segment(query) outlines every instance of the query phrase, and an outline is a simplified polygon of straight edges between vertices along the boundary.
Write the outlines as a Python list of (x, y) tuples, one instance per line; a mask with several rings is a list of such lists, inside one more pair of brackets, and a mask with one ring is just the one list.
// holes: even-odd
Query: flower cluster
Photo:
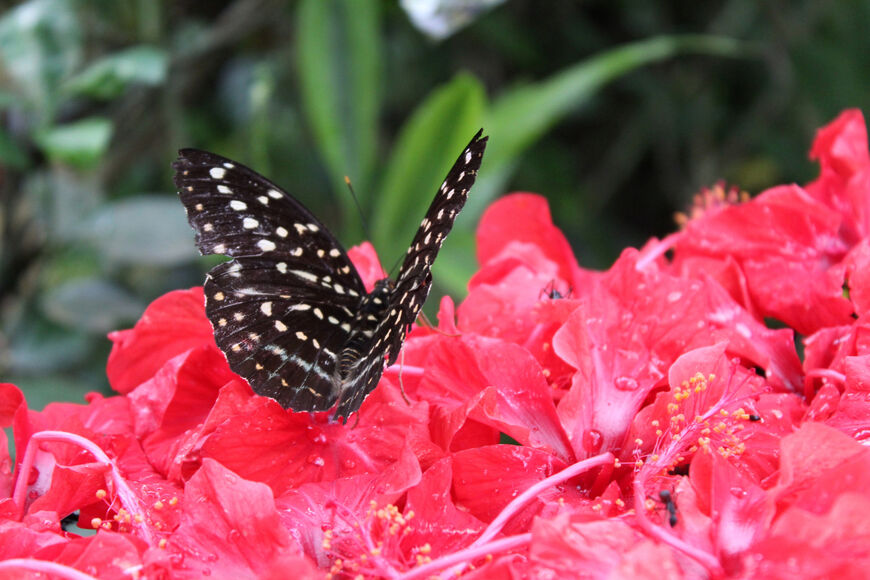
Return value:
[[(804, 186), (784, 184), (748, 200), (720, 186), (701, 193), (679, 232), (623, 253), (605, 273), (581, 269), (542, 197), (517, 192), (489, 207), (477, 231), (479, 269), (461, 305), (443, 299), (436, 328), (417, 327), (410, 333), (400, 358), (361, 407), (357, 425), (330, 422), (328, 413), (293, 413), (258, 395), (229, 369), (205, 317), (201, 288), (172, 292), (153, 302), (133, 329), (113, 333), (107, 373), (118, 397), (90, 396), (86, 405), (53, 403), (40, 412), (30, 410), (17, 387), (0, 384), (0, 422), (13, 427), (18, 459), (13, 463), (0, 445), (0, 572), (40, 572), (64, 578), (429, 578), (433, 577), (646, 578), (864, 577), (870, 564), (870, 181), (870, 157), (862, 113), (849, 110), (819, 132), (810, 155), (822, 166), (818, 179)], [(370, 245), (350, 252), (367, 279), (379, 269)], [(64, 521), (74, 512), (90, 536), (66, 531)]]

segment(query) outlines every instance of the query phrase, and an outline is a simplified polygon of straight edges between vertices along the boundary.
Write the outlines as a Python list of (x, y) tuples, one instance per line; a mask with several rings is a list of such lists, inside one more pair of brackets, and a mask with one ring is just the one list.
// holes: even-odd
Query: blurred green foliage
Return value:
[[(513, 188), (544, 193), (585, 267), (605, 267), (623, 247), (672, 230), (672, 212), (684, 209), (695, 191), (722, 178), (754, 193), (775, 183), (807, 180), (815, 169), (805, 158), (814, 130), (846, 107), (867, 107), (870, 4), (856, 0), (834, 3), (733, 1), (694, 3), (506, 1), (446, 38), (432, 41), (414, 27), (397, 2), (353, 0), (238, 0), (231, 2), (124, 0), (31, 0), (2, 8), (0, 28), (0, 378), (22, 386), (34, 408), (50, 400), (78, 400), (85, 391), (107, 389), (104, 367), (109, 345), (104, 333), (131, 325), (148, 302), (168, 290), (200, 284), (215, 259), (198, 257), (182, 208), (173, 191), (170, 164), (178, 147), (206, 148), (248, 164), (280, 184), (309, 207), (349, 246), (370, 235), (387, 269), (396, 264), (450, 163), (475, 131), (483, 126), (491, 140), (477, 186), (435, 266), (438, 289), (460, 299), (474, 267), (474, 226), (486, 204)], [(351, 177), (363, 210), (360, 215), (343, 182)]]

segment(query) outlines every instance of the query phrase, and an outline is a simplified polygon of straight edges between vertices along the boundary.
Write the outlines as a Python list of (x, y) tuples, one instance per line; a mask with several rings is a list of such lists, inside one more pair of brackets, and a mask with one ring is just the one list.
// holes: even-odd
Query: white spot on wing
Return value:
[(210, 176), (214, 179), (223, 179), (227, 171), (223, 168), (218, 167), (214, 167), (209, 170)]
[(291, 272), (297, 276), (303, 279), (313, 282), (317, 282), (318, 278), (316, 275), (306, 271), (300, 270), (292, 270)]
[(255, 219), (250, 217), (246, 217), (243, 221), (243, 227), (246, 229), (255, 229), (259, 224), (259, 222)]
[(289, 233), (287, 229), (279, 226), (276, 230), (277, 235), (278, 235), (283, 238), (288, 236)]
[(274, 199), (279, 199), (283, 197), (282, 193), (274, 189), (270, 189), (267, 193), (268, 196)]
[(217, 191), (222, 194), (231, 194), (232, 190), (227, 186), (222, 184), (217, 186)]
[(257, 242), (257, 245), (262, 251), (266, 252), (275, 250), (276, 246), (274, 242), (266, 239), (262, 239)]
[(260, 306), (260, 310), (267, 316), (272, 316), (272, 302), (270, 301), (266, 301), (268, 302), (263, 302)]
[(238, 200), (234, 200), (230, 202), (230, 206), (233, 210), (240, 211), (247, 209), (247, 205), (245, 202)]

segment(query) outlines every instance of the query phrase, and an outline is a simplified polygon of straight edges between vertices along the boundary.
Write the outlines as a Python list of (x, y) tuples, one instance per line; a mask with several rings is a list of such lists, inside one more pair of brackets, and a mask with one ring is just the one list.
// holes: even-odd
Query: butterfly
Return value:
[(204, 284), (207, 316), (213, 328), (216, 341), (233, 371), (246, 379), (257, 394), (273, 398), (284, 407), (297, 411), (325, 411), (335, 407), (333, 419), (347, 420), (377, 385), (385, 367), (395, 363), (407, 332), (429, 294), (432, 278), (431, 267), (475, 180), (488, 141), (480, 129), (455, 162), (430, 205), (408, 249), (395, 281), (389, 278), (379, 279), (369, 293), (339, 241), (305, 206), (281, 188), (246, 166), (209, 152), (183, 148), (174, 164), (176, 186), (201, 253), (226, 255), (232, 259), (210, 269)]

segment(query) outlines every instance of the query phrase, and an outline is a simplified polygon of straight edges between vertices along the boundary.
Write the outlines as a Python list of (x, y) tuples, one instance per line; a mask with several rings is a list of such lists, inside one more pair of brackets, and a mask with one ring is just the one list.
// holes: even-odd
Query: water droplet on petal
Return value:
[(748, 492), (741, 488), (734, 486), (736, 487), (731, 487), (729, 490), (732, 495), (737, 498), (740, 499), (744, 498), (748, 493)]
[(582, 441), (583, 449), (592, 454), (598, 454), (603, 444), (603, 436), (597, 429), (585, 430), (582, 436)]
[(632, 391), (638, 389), (638, 382), (634, 378), (625, 376), (621, 376), (614, 379), (614, 385), (617, 389), (625, 391)]

